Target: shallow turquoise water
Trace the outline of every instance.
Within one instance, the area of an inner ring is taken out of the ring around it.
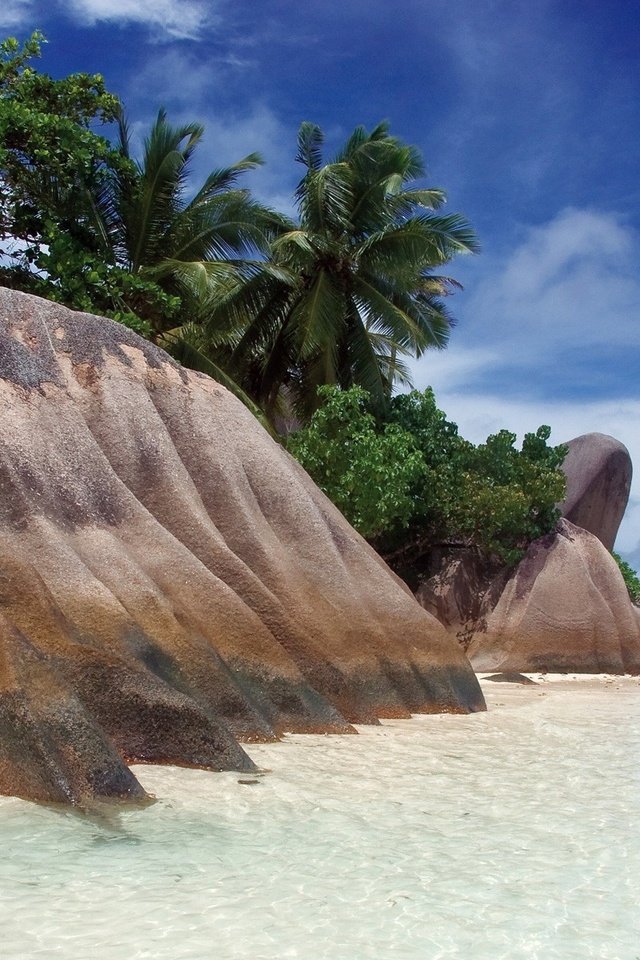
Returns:
[[[199,960],[236,958],[322,960],[437,960],[454,957],[463,960],[639,960],[640,944],[640,683],[520,688],[492,685],[487,715],[422,717],[363,729],[359,737],[288,737],[283,743],[251,748],[255,760],[270,771],[256,777],[152,767],[136,769],[144,784],[160,798],[151,808],[118,813],[102,822],[10,799],[0,799],[0,956],[5,960]]]

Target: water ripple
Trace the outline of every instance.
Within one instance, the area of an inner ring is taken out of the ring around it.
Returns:
[[[0,799],[3,960],[235,960],[446,960],[640,960],[640,836],[640,684],[569,690],[525,687],[489,691],[494,707],[487,715],[423,717],[362,729],[359,737],[287,737],[283,743],[251,746],[250,752],[264,773],[247,780],[237,774],[147,767],[135,771],[160,801],[150,808],[124,811],[104,823],[9,799]]]

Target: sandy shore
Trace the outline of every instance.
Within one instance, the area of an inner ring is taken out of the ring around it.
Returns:
[[[528,686],[532,684],[520,683],[515,679],[510,682],[505,679],[491,680],[490,677],[505,677],[509,676],[526,678],[534,684],[541,685],[548,684],[570,686],[577,684],[626,686],[631,685],[640,686],[640,676],[630,675],[573,673],[549,673],[501,674],[498,670],[490,673],[476,673],[483,689],[491,688],[499,683],[511,686],[521,685]]]
[[[278,742],[248,746],[260,770],[254,775],[152,766],[134,767],[144,786],[159,799],[153,806],[123,809],[115,820],[99,822],[10,798],[0,798],[3,851],[0,874],[3,902],[2,957],[8,960],[73,960],[92,956],[104,960],[284,960],[639,960],[640,795],[637,758],[640,754],[640,677],[532,674],[527,685],[481,679],[489,711],[469,715],[431,714],[359,728],[360,736],[289,735]]]
[[[501,674],[494,673],[477,673],[485,699],[488,711],[491,715],[504,709],[526,708],[545,699],[554,698],[557,702],[557,709],[570,718],[575,705],[586,699],[592,699],[597,695],[614,695],[625,700],[630,697],[634,703],[640,695],[640,676],[629,675],[558,673]],[[514,677],[511,681],[505,679],[495,680],[489,678],[496,677]]]

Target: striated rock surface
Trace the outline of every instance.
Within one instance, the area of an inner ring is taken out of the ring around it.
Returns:
[[[427,562],[423,564],[422,577],[415,594],[420,605],[438,619],[455,638],[465,651],[476,632],[486,629],[487,617],[497,602],[509,575],[502,565],[490,561],[473,548],[436,548],[431,551]]]
[[[542,671],[600,673],[640,673],[640,622],[616,563],[598,538],[562,519],[557,532],[535,541],[508,581],[496,604],[486,617],[485,627],[475,633],[466,651],[476,671],[527,672]]]
[[[571,440],[568,444],[569,450],[563,466],[567,481],[566,499],[560,506],[563,516],[572,523],[587,530],[599,538],[606,548],[611,551],[628,502],[632,476],[632,462],[627,448],[612,437],[598,433],[589,433]]]
[[[0,792],[40,800],[81,801],[97,797],[143,797],[143,791],[127,767],[127,761],[166,762],[216,769],[252,769],[240,741],[276,738],[284,732],[350,732],[353,724],[418,712],[483,710],[483,697],[464,653],[348,524],[293,460],[267,434],[235,398],[206,376],[183,370],[162,352],[120,325],[12,291],[0,290]]]

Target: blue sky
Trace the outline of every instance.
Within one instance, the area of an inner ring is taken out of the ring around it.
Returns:
[[[466,286],[451,303],[458,322],[448,351],[428,354],[413,366],[416,386],[434,385],[441,406],[471,440],[505,425],[519,433],[549,422],[556,442],[596,429],[625,441],[639,468],[631,503],[617,544],[621,552],[640,568],[640,48],[640,17],[635,0],[410,0],[306,0],[3,0],[0,10],[0,33],[24,36],[38,26],[49,38],[41,67],[56,76],[75,71],[99,72],[126,103],[135,131],[142,135],[160,105],[166,106],[172,120],[200,119],[208,128],[199,173],[258,149],[268,164],[246,181],[262,198],[286,210],[301,169],[294,163],[296,129],[305,118],[324,127],[329,152],[358,124],[388,119],[394,133],[422,148],[432,184],[448,190],[450,209],[465,213],[475,226],[484,250],[479,256],[456,261],[449,271]]]

